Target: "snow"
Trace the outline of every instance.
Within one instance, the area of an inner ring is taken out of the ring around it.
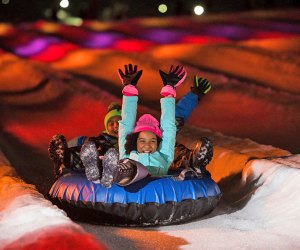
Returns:
[[[185,249],[195,249],[196,244],[201,244],[201,249],[221,249],[225,246],[229,249],[298,249],[300,245],[299,231],[300,227],[300,216],[299,212],[300,200],[296,190],[300,189],[300,173],[299,169],[287,166],[288,162],[280,164],[269,160],[254,160],[248,164],[243,170],[240,186],[235,191],[241,193],[245,188],[249,190],[246,195],[251,197],[241,197],[241,199],[249,199],[245,207],[238,205],[235,212],[224,214],[219,214],[218,208],[206,219],[199,222],[194,222],[180,226],[171,226],[164,230],[169,234],[175,236],[184,236],[192,244],[182,248]],[[297,162],[297,167],[300,168],[300,156],[293,156],[293,161]],[[201,236],[201,242],[198,241]],[[237,203],[241,203],[240,199]]]
[[[0,249],[86,249],[102,249],[104,245],[111,249],[125,248],[133,249],[300,249],[300,243],[300,171],[299,138],[300,120],[299,49],[300,45],[299,28],[299,10],[286,10],[253,12],[195,19],[191,18],[139,19],[108,25],[85,22],[82,27],[70,27],[42,21],[24,26],[1,24],[0,35],[0,46],[8,50],[0,50],[0,108],[1,112],[0,149]],[[191,148],[201,136],[207,136],[214,141],[214,157],[208,168],[223,193],[220,203],[212,213],[198,220],[183,224],[145,229],[114,228],[71,221],[64,212],[51,204],[45,197],[53,182],[53,168],[47,154],[48,141],[54,133],[62,133],[69,139],[79,135],[95,135],[103,130],[102,118],[108,104],[121,99],[120,84],[115,70],[131,61],[144,70],[139,84],[140,92],[140,102],[139,113],[149,112],[158,115],[160,82],[158,69],[166,70],[172,64],[185,64],[189,75],[178,91],[178,99],[189,90],[194,74],[204,75],[212,82],[213,88],[194,111],[177,139]],[[97,46],[97,33],[113,27],[114,32],[123,31],[121,36],[106,34],[110,44],[105,47]],[[177,32],[166,42],[146,36],[158,29],[161,33],[171,27]],[[43,42],[40,52],[29,53],[30,41]],[[81,40],[81,34],[89,36],[92,31],[94,40],[87,43]],[[131,22],[139,28],[127,29]],[[27,47],[26,55],[17,52]],[[46,36],[50,34],[57,39],[50,40]],[[190,33],[186,38],[181,29]]]
[[[0,152],[0,201],[0,229],[2,233],[0,235],[0,249],[24,249],[32,245],[33,249],[43,249],[43,246],[47,246],[53,249],[71,249],[71,247],[75,247],[78,242],[75,238],[81,237],[81,240],[88,240],[86,246],[92,249],[103,249],[102,245],[98,243],[95,239],[83,231],[81,227],[74,223],[66,216],[65,212],[52,205],[50,201],[46,200],[43,195],[38,192],[34,186],[26,183],[19,178],[1,151]],[[70,240],[74,240],[66,247],[62,246],[60,247],[59,242],[66,237]],[[43,237],[50,235],[58,237],[55,240],[52,236],[52,243],[49,237],[49,244],[41,244]],[[61,230],[65,231],[61,235]]]

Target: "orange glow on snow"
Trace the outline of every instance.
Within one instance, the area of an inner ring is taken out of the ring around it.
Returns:
[[[0,23],[0,36],[5,36],[13,34],[15,31],[12,25],[10,24]]]
[[[52,66],[58,69],[70,70],[74,70],[79,74],[78,69],[87,69],[95,62],[97,62],[98,58],[110,52],[110,50],[96,50],[82,49],[79,49],[71,51],[65,55],[65,57],[58,61],[52,62]]]
[[[44,147],[46,141],[47,144],[52,135],[59,133],[63,134],[70,139],[78,135],[87,135],[89,136],[96,135],[103,131],[104,127],[103,122],[103,118],[106,113],[107,107],[108,104],[96,100],[90,99],[85,96],[76,96],[78,97],[67,102],[63,102],[63,107],[58,108],[56,112],[51,116],[40,119],[42,113],[38,112],[26,118],[22,115],[15,117],[14,120],[7,121],[4,127],[4,130],[17,136],[20,141],[39,147]]]
[[[85,20],[82,25],[82,27],[86,27],[96,31],[103,31],[108,30],[108,29],[113,27],[114,26],[113,23],[105,22],[95,21],[89,20]]]
[[[58,32],[60,28],[60,24],[56,23],[54,23],[43,21],[42,20],[37,22],[36,22],[34,26],[37,29],[45,33],[53,33]]]

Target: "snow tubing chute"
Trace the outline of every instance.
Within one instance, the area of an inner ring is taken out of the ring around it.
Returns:
[[[176,224],[198,218],[212,211],[217,204],[221,196],[221,192],[218,186],[211,178],[207,177],[195,178],[197,177],[187,177],[182,181],[177,181],[170,177],[154,177],[150,176],[128,186],[124,187],[113,184],[111,188],[105,188],[100,184],[96,184],[88,180],[85,176],[85,174],[67,174],[57,179],[49,192],[49,199],[56,205],[66,211],[69,217],[75,220],[87,221],[92,223],[101,224],[132,226],[147,226]]]

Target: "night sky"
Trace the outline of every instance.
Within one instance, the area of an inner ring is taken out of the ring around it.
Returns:
[[[242,1],[230,0],[165,0],[142,1],[138,0],[113,0],[109,1],[93,0],[85,1],[69,0],[70,6],[64,10],[70,14],[70,15],[85,18],[91,19],[106,20],[108,17],[104,15],[109,11],[114,13],[109,16],[110,19],[121,19],[126,17],[157,16],[191,15],[193,8],[196,4],[200,4],[205,7],[206,13],[214,13],[234,11],[239,11],[255,9],[264,9],[288,7],[300,6],[300,0],[246,0]],[[59,4],[61,0],[0,0],[0,21],[5,22],[10,22],[33,21],[41,19],[46,19],[55,20],[55,15],[60,8]],[[159,13],[157,10],[158,4],[165,3],[168,7],[168,12],[164,14]]]

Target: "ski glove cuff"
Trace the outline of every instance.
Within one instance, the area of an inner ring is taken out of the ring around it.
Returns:
[[[167,96],[171,96],[170,95],[175,98],[176,96],[176,92],[175,88],[169,85],[165,85],[167,86],[164,86],[161,90],[160,94],[165,97]]]
[[[126,96],[136,96],[138,95],[138,91],[136,87],[130,84],[125,86],[124,87],[122,91],[122,94]]]

